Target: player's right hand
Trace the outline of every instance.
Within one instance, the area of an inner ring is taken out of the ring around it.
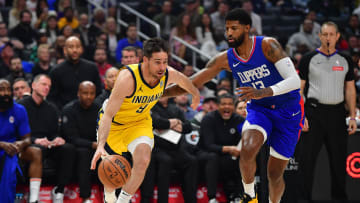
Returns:
[[[3,145],[2,147],[4,150],[8,155],[13,156],[19,152],[19,147],[17,147],[14,143],[4,142],[3,141]]]
[[[97,149],[95,153],[91,162],[91,166],[90,168],[91,170],[95,170],[96,168],[96,164],[98,160],[99,160],[101,156],[105,156],[107,155],[105,150],[104,147],[98,145]]]

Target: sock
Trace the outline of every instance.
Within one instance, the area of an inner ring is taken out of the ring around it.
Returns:
[[[117,202],[116,201],[116,197],[115,190],[114,190],[111,192],[107,191],[105,187],[104,189],[104,194],[105,198],[104,196],[106,202],[111,203]]]
[[[38,200],[39,193],[41,182],[41,178],[30,178],[30,193],[29,202],[34,202]]]
[[[269,198],[269,203],[272,203],[271,199],[270,201],[270,196]]]
[[[131,199],[133,195],[128,194],[128,193],[123,190],[122,190],[118,198],[116,203],[129,203],[129,202]]]
[[[242,181],[244,188],[244,192],[250,196],[250,197],[254,198],[255,196],[255,191],[254,187],[255,181],[251,182],[253,183],[247,184],[243,181]]]

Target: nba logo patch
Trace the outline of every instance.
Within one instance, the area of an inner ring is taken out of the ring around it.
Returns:
[[[14,123],[15,120],[13,116],[10,116],[9,119],[9,123],[12,123],[10,124]]]
[[[163,81],[160,81],[160,88],[164,87],[163,86]]]

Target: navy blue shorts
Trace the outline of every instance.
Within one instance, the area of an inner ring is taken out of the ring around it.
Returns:
[[[247,108],[248,114],[244,125],[243,130],[247,129],[246,124],[255,125],[259,126],[265,130],[267,138],[267,144],[273,148],[276,152],[285,157],[289,158],[293,156],[297,142],[300,136],[301,131],[304,124],[304,111],[303,100],[301,99],[300,103],[295,105],[288,106],[281,108],[277,108],[273,109],[250,103],[248,103]]]

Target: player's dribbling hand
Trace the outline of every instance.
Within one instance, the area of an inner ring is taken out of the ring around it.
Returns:
[[[101,156],[105,156],[107,155],[105,150],[104,147],[102,147],[98,145],[97,149],[95,153],[91,162],[91,166],[90,168],[91,170],[95,170],[96,168],[96,164],[98,160],[99,160]]]

